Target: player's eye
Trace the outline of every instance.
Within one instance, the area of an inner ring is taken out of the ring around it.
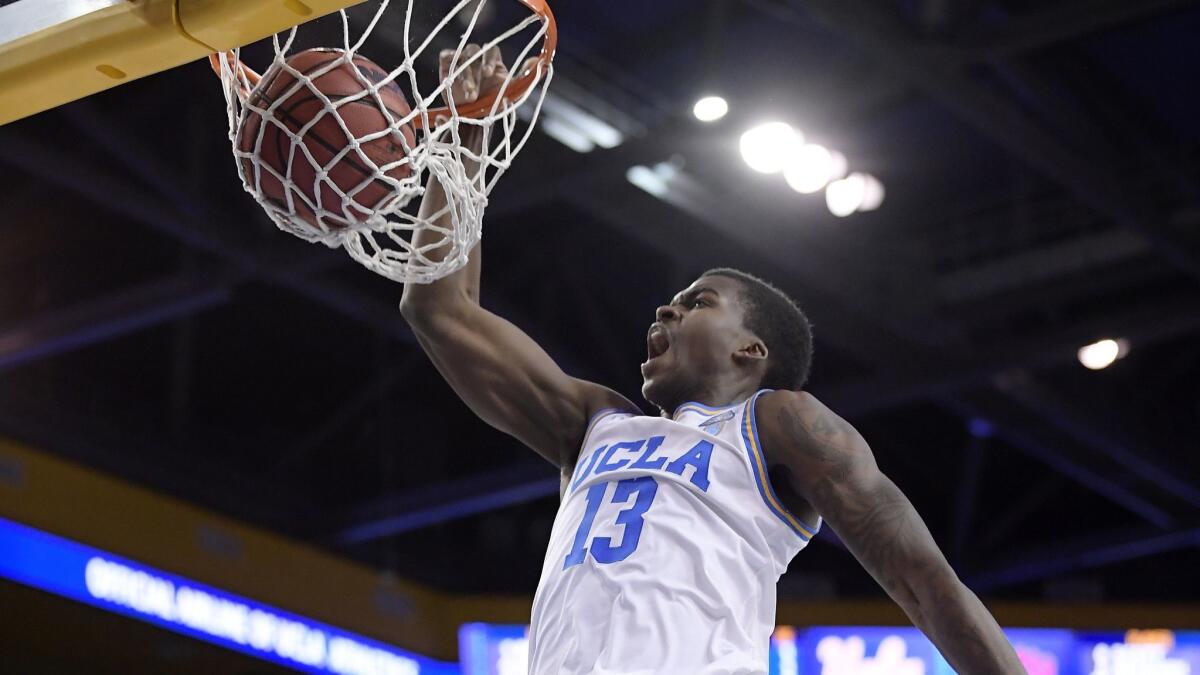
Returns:
[[[689,306],[694,309],[700,307],[707,306],[707,302],[701,299],[697,298],[690,302]]]

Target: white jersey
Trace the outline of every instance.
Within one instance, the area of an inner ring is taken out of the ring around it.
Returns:
[[[530,675],[621,674],[706,675],[767,674],[769,637],[774,629],[777,579],[820,526],[808,526],[787,510],[771,488],[756,429],[753,406],[762,391],[743,403],[717,408],[687,402],[669,419],[609,410],[595,416],[586,431],[578,464],[559,506],[533,607],[529,640]]]

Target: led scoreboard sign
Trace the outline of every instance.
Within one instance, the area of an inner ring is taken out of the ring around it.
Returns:
[[[460,673],[459,665],[429,659],[353,633],[275,608],[72,541],[0,518],[0,577],[130,617],[303,672],[333,675],[449,675]]]
[[[1041,628],[1004,630],[1029,675],[1200,675],[1200,632],[1157,630],[1093,633]],[[780,626],[772,636],[769,651],[769,675],[952,675],[954,671],[924,635],[914,628],[842,626],[801,628]],[[525,675],[527,662],[527,630],[526,626],[467,624],[460,629],[460,655],[464,675]]]

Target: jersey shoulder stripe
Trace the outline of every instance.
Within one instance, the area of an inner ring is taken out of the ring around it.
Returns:
[[[772,390],[760,390],[745,403],[741,432],[750,460],[757,488],[768,508],[786,524],[798,537],[807,542],[820,529],[820,519],[815,527],[807,524],[788,510],[778,498],[768,477],[766,461],[759,440],[755,415],[755,405],[759,396]]]

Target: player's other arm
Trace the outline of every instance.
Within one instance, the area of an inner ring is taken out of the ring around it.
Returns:
[[[574,466],[579,444],[590,416],[605,407],[637,410],[627,399],[600,385],[568,376],[528,335],[508,321],[483,308],[479,303],[480,247],[476,245],[465,268],[427,285],[406,284],[400,310],[434,365],[463,401],[485,422],[523,442],[566,472]],[[504,81],[504,69],[498,53],[493,53],[454,83],[455,100],[462,104]],[[422,215],[431,216],[444,207],[447,199],[440,183],[431,177],[421,204]],[[462,126],[462,140],[477,155],[482,141],[477,127]],[[418,246],[438,240],[439,235],[420,231],[414,243]],[[437,248],[426,255],[439,261],[447,251]],[[437,220],[444,228],[452,227],[448,213]],[[446,77],[450,60],[442,55],[442,78]],[[467,160],[468,175],[473,174],[477,166]],[[470,57],[470,50],[459,61]]]
[[[829,523],[856,558],[938,648],[957,672],[969,675],[1025,673],[1021,663],[993,617],[979,599],[959,579],[938,548],[923,521],[900,489],[879,470],[869,447],[855,429],[806,392],[782,391],[764,395],[757,407],[757,422],[765,452],[773,466],[782,468],[791,486]]]

